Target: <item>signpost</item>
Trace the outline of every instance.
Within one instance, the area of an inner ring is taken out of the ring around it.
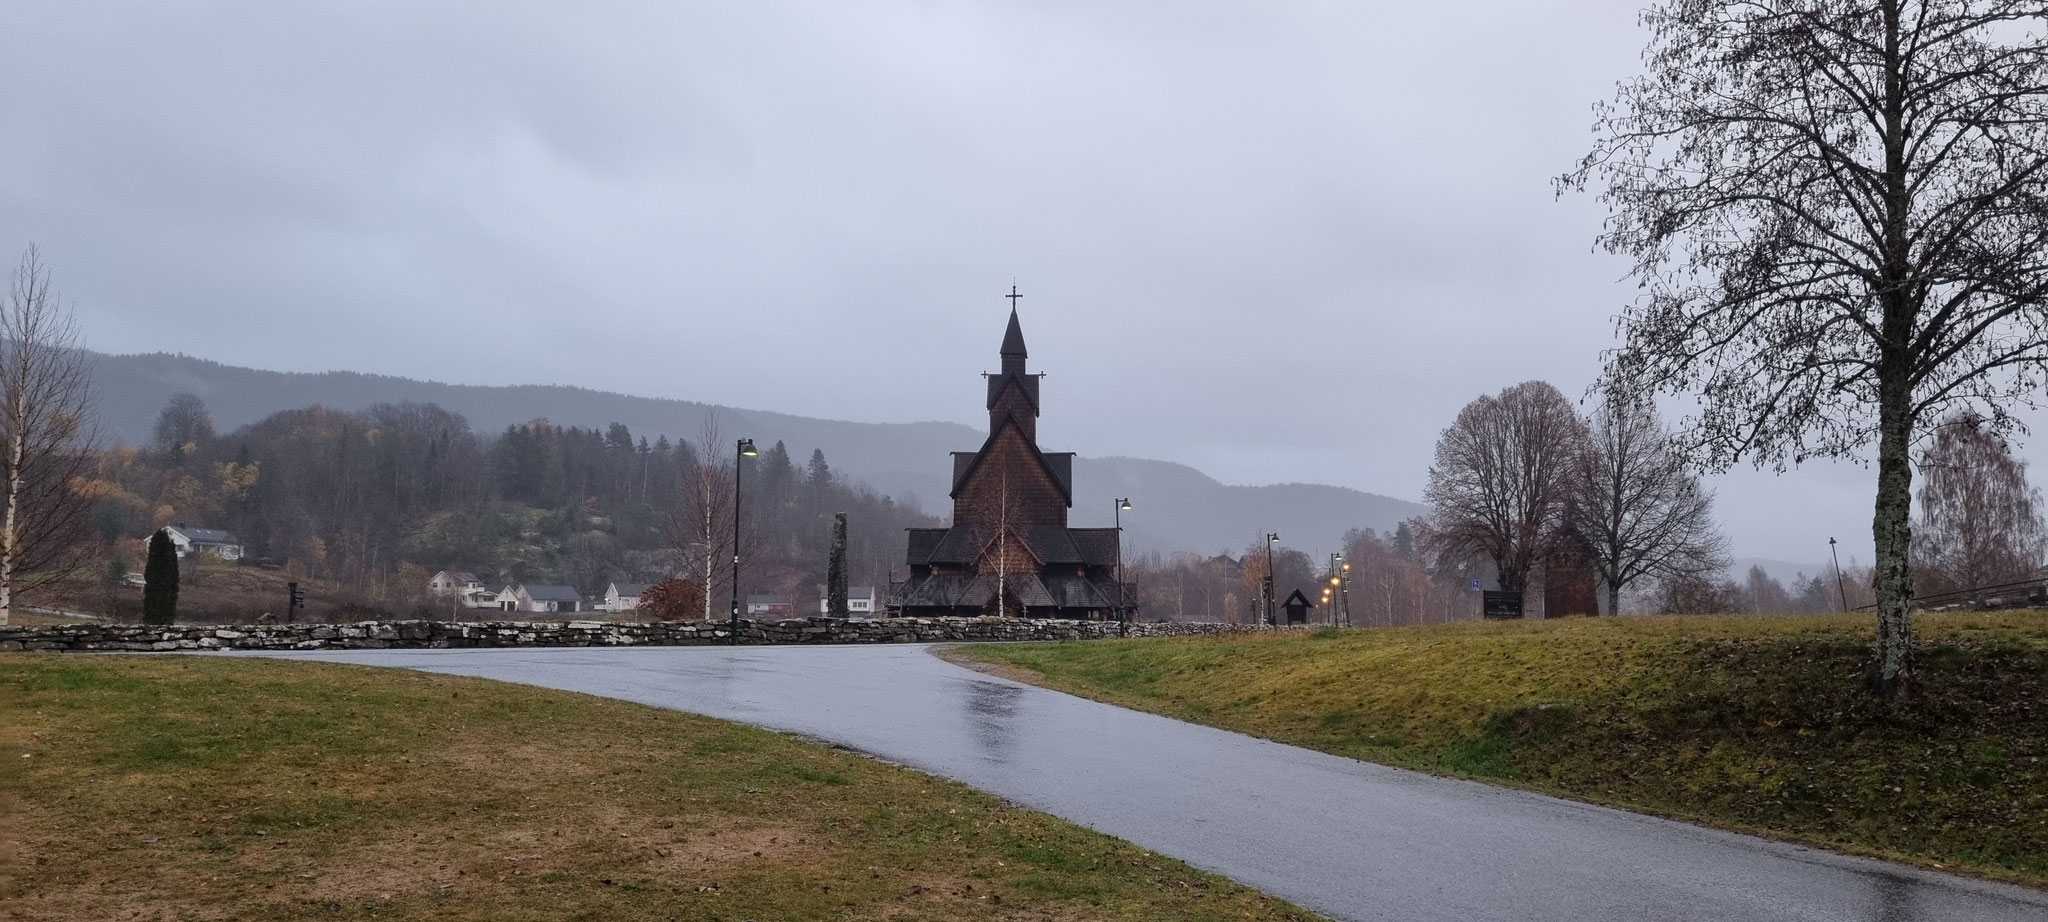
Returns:
[[[1518,619],[1523,616],[1522,593],[1486,590],[1482,592],[1483,600],[1482,610],[1484,618],[1493,620],[1506,619]]]

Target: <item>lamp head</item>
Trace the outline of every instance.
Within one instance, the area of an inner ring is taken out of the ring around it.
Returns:
[[[1276,533],[1269,533],[1267,537],[1267,541],[1276,543],[1279,539],[1279,535]]]
[[[1117,501],[1117,508],[1124,511],[1131,510],[1133,507],[1128,498],[1119,498]]]
[[[758,456],[758,452],[752,439],[748,438],[744,438],[737,440],[738,452],[741,456],[752,457]]]

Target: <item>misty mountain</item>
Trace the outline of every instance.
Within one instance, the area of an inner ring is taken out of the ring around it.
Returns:
[[[160,354],[92,356],[105,439],[135,445],[149,443],[157,415],[173,393],[190,392],[206,402],[219,432],[226,433],[280,411],[317,404],[341,410],[360,410],[379,403],[431,403],[463,415],[477,432],[494,435],[509,425],[545,418],[558,425],[601,428],[618,421],[646,439],[697,440],[714,417],[722,444],[744,435],[765,447],[779,440],[800,460],[820,448],[835,471],[941,515],[949,514],[950,452],[976,450],[986,434],[974,427],[952,422],[868,423],[831,420],[670,399],[638,397],[558,385],[482,386],[449,384],[351,372],[278,372],[238,367],[186,356]],[[1420,504],[1341,487],[1310,484],[1227,486],[1186,465],[1148,459],[1079,457],[1075,458],[1075,503],[1071,518],[1076,526],[1110,525],[1114,499],[1129,496],[1135,508],[1123,520],[1134,550],[1237,552],[1270,531],[1280,532],[1283,545],[1325,554],[1337,548],[1344,530],[1359,526],[1389,531],[1402,519],[1423,513]]]

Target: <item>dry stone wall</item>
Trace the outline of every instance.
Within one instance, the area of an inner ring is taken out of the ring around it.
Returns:
[[[728,621],[633,623],[589,621],[545,622],[477,622],[371,621],[352,624],[181,625],[163,626],[93,624],[0,627],[0,650],[107,651],[379,649],[496,647],[559,647],[716,644],[729,642]],[[740,621],[740,642],[752,644],[837,644],[957,641],[1054,641],[1126,636],[1174,636],[1298,629],[1217,623],[1131,623],[1008,618],[939,618],[845,619],[811,618],[779,621]]]

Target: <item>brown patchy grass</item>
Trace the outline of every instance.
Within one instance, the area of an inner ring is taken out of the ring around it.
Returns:
[[[1276,899],[1124,843],[934,777],[768,731],[606,699],[479,680],[401,671],[258,659],[0,654],[0,920],[427,919],[474,920],[582,919],[1169,920],[1315,918]]]
[[[1866,691],[1861,678],[1870,657],[1870,616],[1639,617],[1441,625],[1429,627],[957,648],[956,654],[1002,664],[1050,687],[1341,755],[1524,787],[1590,801],[2048,887],[2048,612],[1926,614],[1917,618],[1919,693],[1901,708],[1889,708]]]

